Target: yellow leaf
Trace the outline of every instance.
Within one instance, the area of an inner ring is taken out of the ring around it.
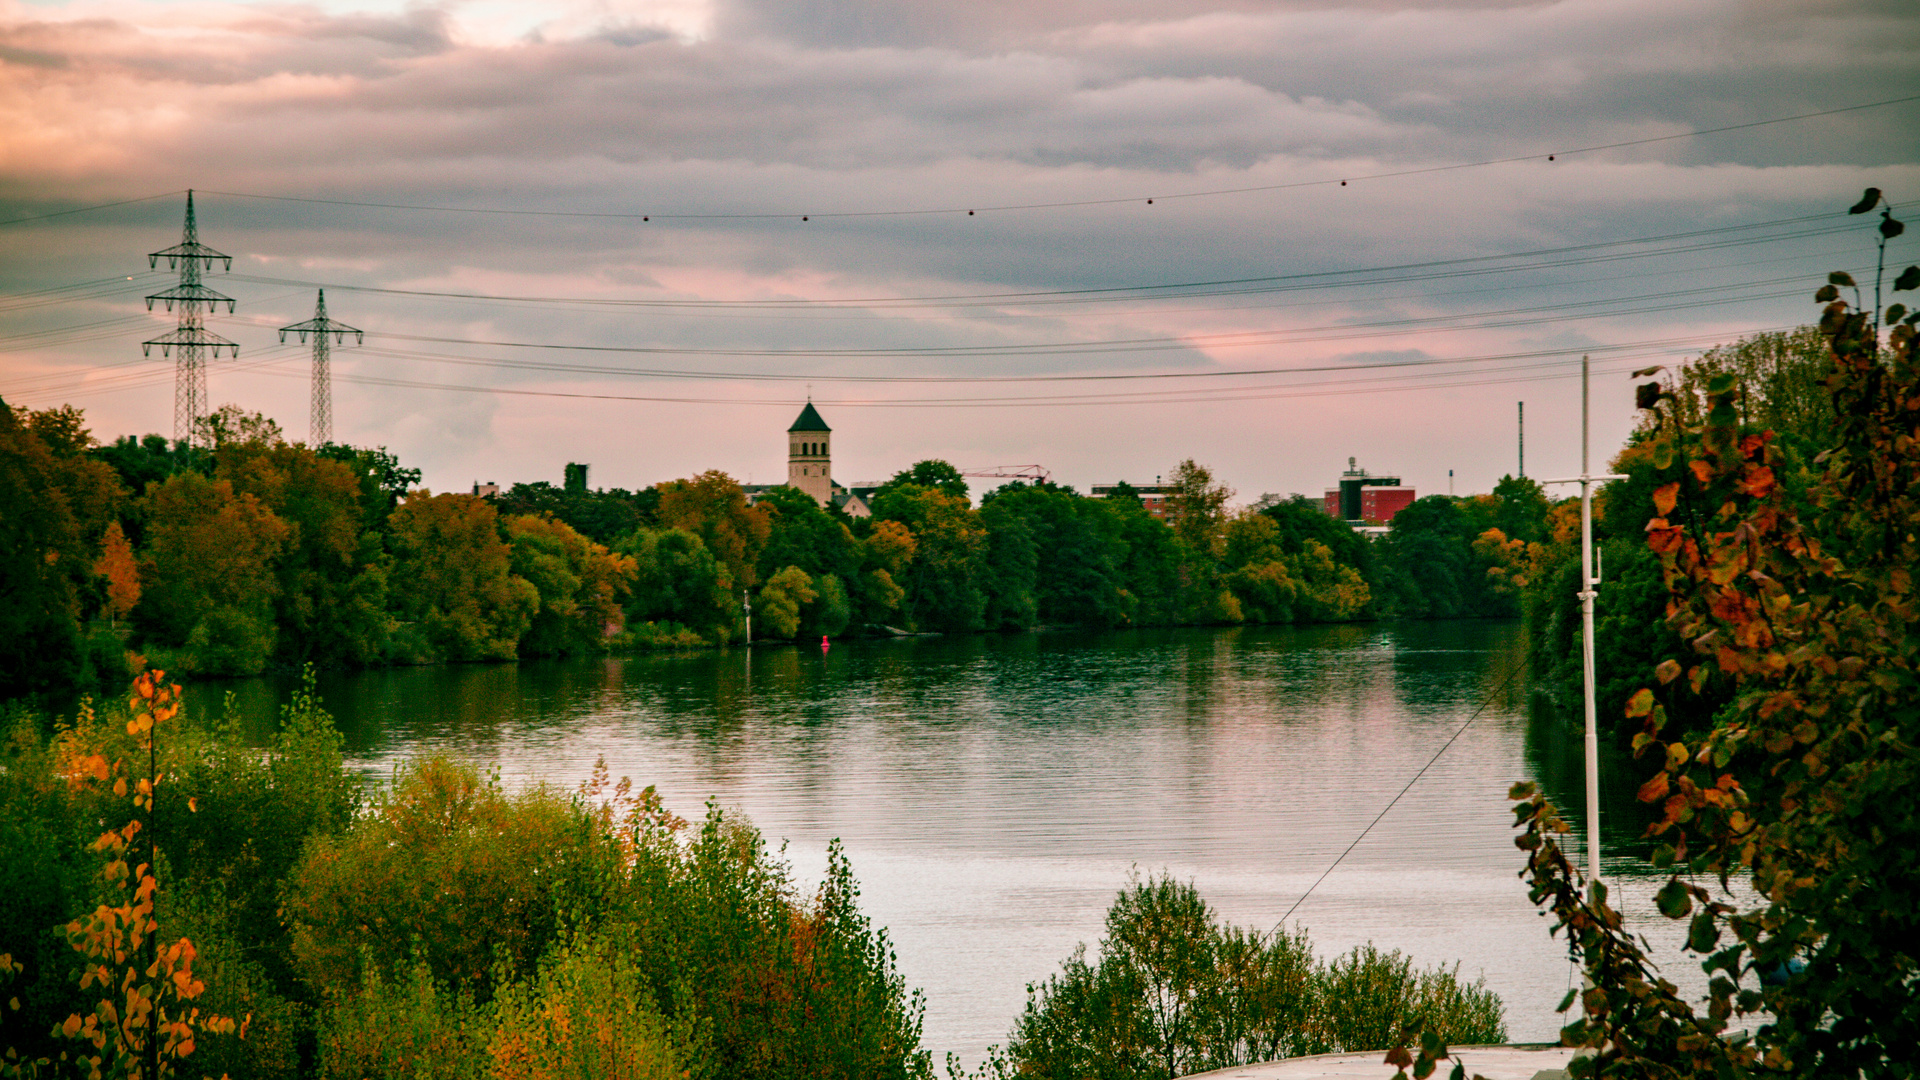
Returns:
[[[188,804],[190,812],[197,812],[197,797],[189,797]]]

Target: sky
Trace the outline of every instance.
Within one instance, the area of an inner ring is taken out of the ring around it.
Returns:
[[[237,303],[208,324],[241,348],[209,365],[210,400],[272,415],[294,439],[309,437],[310,351],[275,331],[312,316],[320,287],[333,317],[367,333],[333,352],[334,439],[392,449],[434,491],[547,479],[585,461],[593,486],[635,488],[717,467],[746,483],[784,480],[785,430],[809,395],[833,429],[837,481],[881,479],[926,457],[978,471],[1039,464],[1064,484],[1149,483],[1191,457],[1250,502],[1266,493],[1320,493],[1354,460],[1426,493],[1484,491],[1519,466],[1518,412],[1524,402],[1526,474],[1562,478],[1580,471],[1580,358],[1590,354],[1595,471],[1633,426],[1630,372],[1815,316],[1811,294],[1830,270],[1872,271],[1875,221],[1844,213],[1867,185],[1920,204],[1920,9],[1909,0],[1567,0],[1563,2],[1088,0],[596,0],[293,4],[171,0],[0,0],[0,396],[13,405],[82,407],[97,438],[173,430],[174,364],[140,348],[174,323],[141,299],[175,283],[145,257],[180,240],[186,189],[193,189],[201,241],[234,258],[207,281]],[[1920,262],[1919,228],[1889,245],[1889,263]]]

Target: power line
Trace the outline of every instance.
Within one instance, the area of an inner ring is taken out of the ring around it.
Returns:
[[[372,348],[370,354],[394,358],[556,374],[602,375],[708,381],[914,384],[985,384],[1185,380],[1298,375],[1521,360],[1569,355],[1566,348],[1458,357],[1426,358],[1386,362],[1168,372],[1115,372],[1094,374],[925,376],[834,375],[815,372],[807,373],[719,372],[684,369],[631,368],[458,356],[420,351]],[[1724,335],[1709,334],[1645,340],[1611,345],[1582,345],[1579,350],[1596,354],[1718,343]]]
[[[1262,386],[1193,391],[1163,391],[1132,394],[952,398],[816,399],[816,404],[855,408],[1045,407],[1199,403],[1224,400],[1266,400],[1305,397],[1342,396],[1400,390],[1515,384],[1578,377],[1571,358],[1585,348],[1561,352],[1567,359],[1556,365],[1534,365],[1565,369],[1515,376],[1503,371],[1451,372],[1407,376],[1389,374],[1378,380],[1346,380],[1295,387]],[[623,394],[474,386],[345,373],[336,378],[365,385],[546,398],[680,404],[746,405],[792,405],[794,398],[734,398]],[[1669,351],[1613,356],[1606,370],[1627,371],[1636,360],[1673,354]],[[1412,380],[1450,378],[1452,382],[1417,382]],[[1399,379],[1399,385],[1388,385],[1388,379]]]
[[[1521,661],[1469,717],[1376,816],[1335,859],[1281,917],[1279,921],[1282,925],[1355,848],[1472,724],[1527,667],[1530,661],[1523,657]]]
[[[183,189],[175,189],[170,191],[128,199],[36,215],[0,220],[0,227],[23,224],[156,200],[171,197],[182,193]]]
[[[670,212],[558,211],[388,203],[205,190],[209,193],[239,198],[311,204],[414,211],[536,217],[640,220],[691,220],[844,219],[948,215],[973,216],[977,213],[1121,205],[1298,189],[1447,172],[1529,161],[1551,161],[1560,157],[1660,143],[1831,116],[1920,100],[1920,93],[1890,99],[1744,123],[1632,140],[1540,152],[1496,159],[1277,184],[1097,199],[893,210],[825,211],[802,210],[695,214]]]
[[[375,334],[378,339],[499,348],[638,355],[835,359],[977,358],[1085,355],[1091,353],[1131,353],[1230,348],[1337,341],[1359,338],[1511,327],[1660,312],[1791,297],[1803,292],[1804,277],[1791,276],[1761,281],[1621,297],[1446,315],[1216,334],[987,345],[907,346],[876,348],[760,349],[679,346],[625,346],[545,343],[390,333]],[[1719,294],[1735,290],[1780,284],[1794,286],[1732,299]],[[1614,310],[1618,305],[1678,297],[1697,298]],[[1549,318],[1515,319],[1510,317],[1557,312]]]
[[[589,297],[533,296],[390,288],[241,274],[235,280],[309,288],[317,287],[392,295],[489,302],[647,308],[661,307],[738,309],[753,308],[869,307],[927,305],[950,307],[975,301],[998,305],[1011,301],[1039,302],[1051,298],[1101,297],[1138,293],[1164,294],[1184,290],[1313,282],[1409,271],[1436,270],[1664,242],[1826,220],[1837,224],[1782,236],[1764,236],[1668,249],[1648,255],[1676,254],[1849,232],[1857,222],[1841,211],[1799,217],[1619,240],[1603,241],[1534,250],[1342,270],[1137,285],[905,297],[867,297],[820,300],[801,298],[778,300],[642,300]],[[1466,271],[1470,274],[1512,272],[1647,256],[1632,254]],[[1464,276],[1455,272],[1411,275],[1369,282],[1375,284]],[[1306,287],[1336,287],[1353,283],[1344,280]],[[1238,291],[1196,294],[1201,295],[1242,295]],[[1117,296],[1120,300],[1138,299],[1134,296]]]

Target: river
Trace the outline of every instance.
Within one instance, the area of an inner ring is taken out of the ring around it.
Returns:
[[[604,754],[613,774],[656,786],[671,809],[694,818],[708,799],[745,812],[808,883],[823,875],[828,839],[842,839],[862,888],[862,909],[891,935],[905,980],[926,992],[925,1047],[972,1064],[1005,1036],[1032,983],[1051,975],[1079,943],[1097,943],[1105,910],[1131,873],[1168,872],[1191,881],[1228,921],[1270,928],[1292,908],[1324,957],[1368,941],[1484,979],[1505,1000],[1512,1039],[1553,1040],[1561,1019],[1553,1011],[1575,974],[1524,893],[1506,793],[1516,779],[1538,780],[1576,823],[1584,816],[1579,734],[1561,723],[1528,718],[1522,627],[1512,622],[1436,622],[1339,626],[1036,633],[855,641],[680,655],[383,670],[322,679],[320,693],[345,733],[351,765],[381,778],[407,756],[444,749],[498,769],[507,782],[576,786]],[[1631,770],[1612,767],[1603,817],[1609,876],[1624,876],[1627,912],[1668,943],[1680,936],[1651,914],[1649,877],[1635,859]],[[285,686],[262,680],[236,687],[243,699],[283,693]],[[1356,838],[1432,759],[1432,765],[1356,845]]]

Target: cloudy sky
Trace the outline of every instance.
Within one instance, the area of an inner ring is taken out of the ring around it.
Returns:
[[[165,0],[0,1],[0,395],[13,404],[82,406],[99,436],[172,431],[173,367],[139,348],[172,325],[140,299],[171,284],[144,256],[176,242],[192,187],[203,241],[235,258],[208,282],[238,302],[210,325],[242,348],[211,366],[211,393],[308,435],[308,354],[274,330],[311,316],[316,288],[367,340],[335,352],[335,438],[391,447],[436,489],[560,477],[565,461],[589,461],[595,485],[635,487],[713,467],[759,483],[784,478],[784,430],[809,392],[835,429],[837,479],[876,479],[927,456],[975,469],[1038,462],[1065,483],[1148,482],[1187,456],[1208,464],[1247,501],[1264,492],[1319,492],[1352,457],[1427,491],[1482,491],[1515,466],[1515,403],[1525,401],[1529,475],[1577,472],[1580,354],[1594,356],[1595,445],[1616,447],[1630,423],[1628,370],[1806,319],[1826,270],[1872,265],[1871,221],[1842,213],[1868,184],[1920,203],[1920,12],[1910,0],[1568,0],[1556,3],[1147,0],[598,0],[287,4]],[[1920,259],[1915,229],[1889,255]]]

